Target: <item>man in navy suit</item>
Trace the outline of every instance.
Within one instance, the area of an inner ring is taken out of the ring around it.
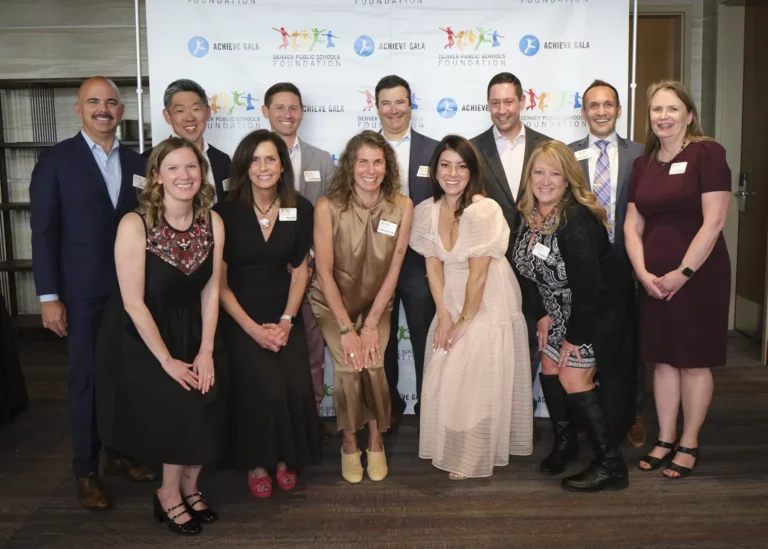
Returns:
[[[489,197],[498,203],[510,228],[510,238],[506,256],[510,264],[514,266],[513,249],[519,222],[517,203],[522,197],[527,164],[532,152],[538,145],[552,139],[523,124],[520,115],[525,106],[525,98],[520,80],[514,75],[508,72],[503,72],[494,76],[489,82],[487,89],[487,100],[493,125],[487,130],[471,139],[472,144],[476,147],[483,161],[485,189]],[[536,321],[529,312],[524,310],[528,332],[532,380],[536,375],[539,364],[539,357]]]
[[[603,369],[598,363],[598,376],[610,411],[614,429],[619,440],[629,431],[629,442],[634,446],[644,446],[646,436],[642,413],[644,390],[644,369],[637,357],[635,341],[634,284],[631,265],[626,250],[624,239],[624,225],[627,209],[631,174],[635,160],[644,155],[644,145],[624,139],[616,133],[616,123],[622,112],[618,93],[614,86],[602,80],[595,80],[584,92],[582,102],[582,115],[589,127],[589,135],[569,145],[580,162],[585,177],[599,201],[605,207],[609,222],[614,224],[609,234],[615,250],[624,269],[627,299],[622,316],[611,323],[613,333],[606,339],[612,342],[613,348],[605,351],[611,357]],[[604,186],[606,190],[599,190],[598,186]]]
[[[427,334],[436,311],[427,280],[425,259],[409,247],[406,253],[395,293],[391,321],[390,339],[385,354],[385,371],[390,389],[392,414],[390,431],[396,433],[406,406],[397,388],[399,378],[398,343],[400,332],[399,311],[401,301],[404,309],[412,347],[417,385],[417,398],[420,400]],[[429,180],[428,166],[438,142],[411,129],[411,90],[407,81],[395,74],[381,78],[375,89],[376,105],[384,136],[395,151],[398,161],[403,194],[410,197],[415,206],[432,196]],[[418,402],[414,409],[418,415],[419,407]]]
[[[43,325],[61,337],[68,336],[70,367],[68,390],[68,402],[74,458],[73,466],[80,503],[89,510],[106,509],[111,503],[98,475],[100,443],[95,415],[94,368],[95,341],[108,298],[118,288],[114,258],[114,245],[118,223],[124,214],[138,207],[133,177],[145,174],[145,161],[137,152],[120,145],[114,134],[125,110],[118,90],[113,82],[103,77],[93,77],[82,83],[75,109],[82,122],[82,131],[54,146],[41,156],[33,171],[30,188],[34,280],[41,303]],[[105,473],[123,475],[135,481],[154,480],[154,471],[106,448]]]
[[[197,82],[187,79],[180,79],[169,84],[164,93],[164,106],[163,115],[166,121],[172,128],[175,135],[186,139],[193,143],[203,155],[209,163],[210,169],[206,175],[207,182],[215,188],[215,202],[223,200],[229,192],[228,181],[231,164],[231,159],[227,154],[209,144],[203,137],[206,126],[211,114],[211,110],[205,90]],[[142,154],[147,159],[151,153],[152,148]]]

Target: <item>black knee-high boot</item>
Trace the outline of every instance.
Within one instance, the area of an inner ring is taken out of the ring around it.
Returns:
[[[588,440],[593,447],[595,458],[587,469],[576,475],[566,478],[561,482],[564,488],[576,491],[599,491],[605,489],[622,489],[628,487],[628,472],[613,431],[608,421],[607,410],[604,400],[596,387],[591,390],[567,395],[569,408],[576,416],[580,424],[585,428]]]
[[[575,425],[570,416],[568,408],[567,397],[557,375],[546,375],[540,372],[539,377],[543,394],[545,398],[553,430],[554,438],[553,448],[551,452],[541,463],[540,468],[543,473],[560,474],[565,470],[567,463],[575,459],[578,455],[579,449]]]

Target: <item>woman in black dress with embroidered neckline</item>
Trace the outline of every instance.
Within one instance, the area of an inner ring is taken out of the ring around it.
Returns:
[[[115,248],[115,259],[120,290],[108,304],[97,343],[96,356],[96,381],[99,430],[104,443],[149,463],[163,462],[163,482],[154,499],[156,521],[167,523],[176,534],[191,535],[201,533],[201,522],[216,522],[217,514],[209,509],[198,489],[198,479],[203,464],[214,464],[222,458],[226,388],[226,361],[220,353],[222,345],[215,343],[224,234],[224,227],[218,215],[210,211],[213,188],[202,181],[209,164],[191,142],[174,136],[155,147],[148,161],[147,176],[138,211],[126,214],[119,225]]]

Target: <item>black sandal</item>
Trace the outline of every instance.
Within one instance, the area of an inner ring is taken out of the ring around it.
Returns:
[[[671,450],[666,455],[661,458],[659,458],[646,454],[638,463],[638,469],[645,472],[656,470],[661,467],[661,465],[672,458],[674,453],[673,450],[677,447],[678,441],[671,443],[657,440],[653,446]],[[645,468],[640,465],[641,461],[649,464],[650,468]]]
[[[685,478],[691,475],[694,468],[699,464],[699,448],[690,448],[681,446],[677,446],[676,452],[690,455],[697,459],[696,460],[691,468],[685,467],[675,463],[674,462],[670,463],[667,469],[678,473],[678,476],[673,476],[662,473],[665,478],[672,479],[678,479]]]
[[[207,501],[203,497],[202,493],[199,491],[184,497],[184,503],[190,515],[197,520],[204,523],[209,524],[216,522],[218,520],[218,516],[216,512],[209,508]],[[194,509],[194,505],[200,502],[207,506],[205,509],[199,510]],[[199,498],[190,503],[188,500],[195,497]]]

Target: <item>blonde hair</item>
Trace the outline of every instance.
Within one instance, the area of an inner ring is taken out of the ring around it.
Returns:
[[[157,227],[165,212],[164,195],[164,188],[158,181],[158,177],[162,163],[171,152],[184,148],[192,150],[195,154],[200,168],[201,178],[201,184],[193,199],[194,217],[208,217],[208,213],[212,205],[215,191],[207,182],[206,177],[209,165],[202,154],[193,143],[184,138],[170,137],[153,148],[147,163],[146,183],[140,194],[138,211],[144,214],[148,227]]]
[[[692,120],[686,130],[686,137],[690,142],[711,141],[712,139],[704,134],[693,98],[687,89],[681,82],[672,80],[662,80],[650,85],[647,91],[646,139],[645,152],[646,155],[655,155],[660,146],[658,138],[652,130],[650,118],[651,110],[651,101],[655,94],[662,90],[672,91],[679,98],[686,108],[687,113],[693,113]]]
[[[527,163],[524,181],[523,196],[518,206],[519,211],[527,223],[531,226],[533,219],[533,213],[537,206],[537,201],[533,192],[531,177],[534,165],[539,157],[562,174],[567,183],[566,189],[561,201],[554,211],[554,224],[545,231],[545,235],[554,232],[559,227],[563,213],[569,203],[576,202],[586,207],[604,225],[608,227],[606,213],[603,207],[598,204],[595,196],[591,191],[580,166],[573,153],[564,143],[552,140],[543,143],[536,147]]]

